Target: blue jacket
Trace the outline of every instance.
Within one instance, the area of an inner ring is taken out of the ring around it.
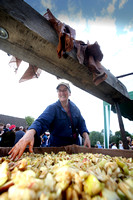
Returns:
[[[15,133],[15,140],[14,145],[24,136],[25,132],[21,130],[17,131]]]
[[[82,116],[79,109],[78,108],[73,102],[69,100],[70,109],[72,118],[73,125],[72,127],[71,121],[66,112],[62,106],[59,100],[58,101],[48,106],[44,111],[33,123],[29,128],[30,129],[35,129],[38,136],[39,136],[45,132],[45,131],[49,130],[50,134],[49,142],[49,146],[57,146],[55,147],[68,145],[75,144],[79,144],[79,139],[78,135],[79,133],[82,137],[83,132],[87,132],[89,133],[86,126],[85,121]],[[73,137],[73,133],[76,133],[76,138]]]

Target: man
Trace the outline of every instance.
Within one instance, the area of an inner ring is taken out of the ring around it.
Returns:
[[[9,127],[12,125],[9,123],[7,123],[4,129],[4,133],[5,132],[9,131]]]
[[[11,125],[9,128],[9,130],[4,133],[3,138],[3,142],[2,143],[3,147],[13,147],[14,146],[15,136],[15,132],[16,126],[15,125]]]
[[[14,144],[15,144],[24,136],[25,132],[23,130],[23,126],[20,126],[18,131],[15,132],[15,140]]]
[[[101,143],[100,145],[100,141],[97,141],[97,145],[96,143],[97,148],[102,148]]]
[[[90,148],[90,142],[88,133],[89,133],[86,126],[85,121],[82,116],[79,109],[77,107],[73,102],[68,99],[71,95],[71,90],[69,84],[62,82],[56,87],[57,91],[59,100],[51,105],[49,105],[39,117],[33,123],[29,128],[25,135],[19,141],[11,150],[9,153],[11,158],[11,159],[15,159],[17,155],[19,160],[24,151],[27,145],[29,145],[29,151],[33,153],[33,148],[35,137],[39,139],[42,134],[47,130],[49,130],[50,134],[50,136],[48,142],[48,146],[53,146],[57,147],[62,146],[75,144],[79,145],[80,144],[79,137],[79,133],[84,139],[84,146],[86,146]]]
[[[112,149],[117,149],[116,143],[113,142],[112,145]]]
[[[2,141],[3,143],[3,139],[4,129],[4,124],[2,123],[0,123],[0,147],[3,146]]]

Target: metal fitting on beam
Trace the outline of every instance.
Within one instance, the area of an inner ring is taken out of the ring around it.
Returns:
[[[8,33],[4,28],[0,27],[0,38],[5,39],[7,39],[9,35],[8,34]]]

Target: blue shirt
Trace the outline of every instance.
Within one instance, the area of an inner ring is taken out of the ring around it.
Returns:
[[[17,131],[15,133],[15,140],[14,145],[24,136],[25,132],[21,130]]]
[[[103,147],[99,144],[97,144],[98,148],[102,148]]]
[[[73,102],[69,100],[69,105],[72,119],[72,123],[71,124],[71,120],[62,106],[59,100],[58,101],[48,106],[44,111],[33,123],[29,128],[30,129],[35,129],[38,136],[39,136],[45,132],[45,131],[49,130],[50,134],[49,142],[48,146],[57,146],[55,147],[68,145],[75,144],[79,144],[79,139],[78,135],[79,133],[82,137],[83,132],[87,132],[89,133],[86,126],[85,121],[82,116],[79,109],[78,108]],[[77,136],[75,139],[73,136],[73,135],[75,132]]]

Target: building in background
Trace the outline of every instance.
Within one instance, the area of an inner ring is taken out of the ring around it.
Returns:
[[[0,114],[0,123],[3,123],[5,125],[9,123],[11,124],[15,124],[17,128],[18,127],[23,126],[25,128],[29,127],[28,126],[25,119],[24,118],[20,118],[6,115]]]

